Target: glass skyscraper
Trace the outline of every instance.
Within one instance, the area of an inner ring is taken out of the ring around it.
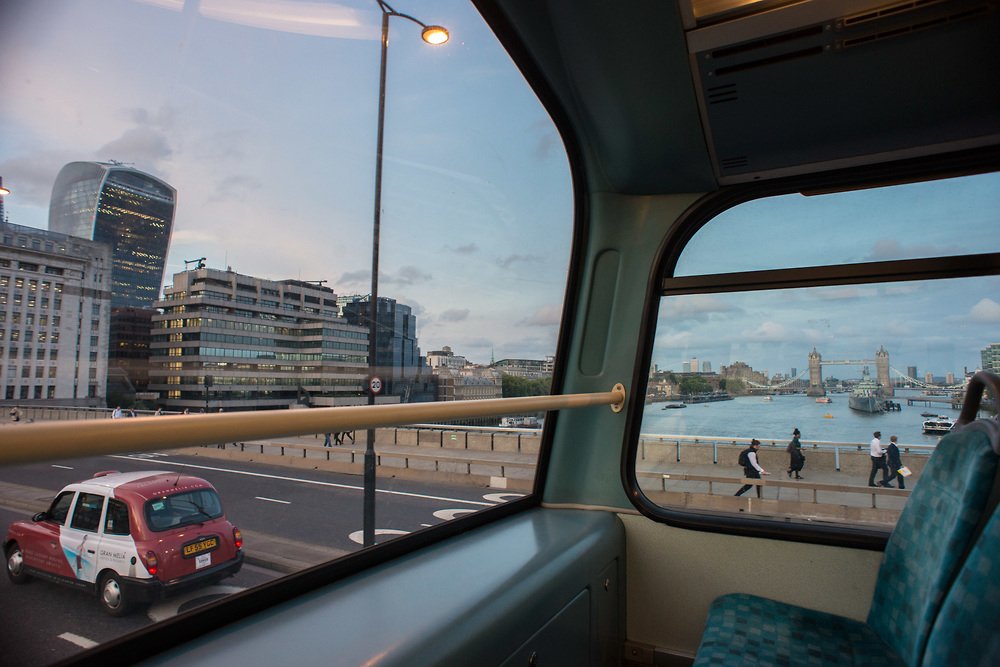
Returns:
[[[118,163],[72,162],[61,168],[53,187],[49,215],[49,229],[67,235],[109,243],[112,247],[111,307],[149,308],[159,297],[171,234],[176,202],[176,190],[165,182],[135,169]]]

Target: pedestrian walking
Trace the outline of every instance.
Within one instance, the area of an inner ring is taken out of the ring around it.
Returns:
[[[799,473],[804,466],[805,458],[801,451],[801,445],[799,440],[800,432],[796,427],[793,431],[793,437],[786,450],[790,456],[790,464],[788,470],[788,476],[791,477],[794,471],[795,479],[803,479]]]
[[[898,479],[898,489],[905,489],[905,482],[904,469],[901,460],[899,450],[897,444],[897,436],[894,435],[890,437],[890,442],[886,450],[886,458],[887,464],[890,474],[886,481],[885,487],[893,488],[891,483],[894,479]]]
[[[881,435],[880,431],[875,431],[873,439],[870,444],[870,455],[872,464],[868,483],[868,487],[887,486],[888,472],[886,465],[886,450],[882,447],[880,439]],[[882,480],[876,485],[875,478],[876,474],[880,469],[882,473]]]
[[[750,447],[741,452],[738,461],[744,468],[744,477],[751,479],[760,479],[762,475],[770,475],[758,464],[757,453],[761,444],[757,439],[752,439]],[[761,486],[747,483],[733,495],[740,496],[752,487],[756,486],[758,498],[761,498]]]

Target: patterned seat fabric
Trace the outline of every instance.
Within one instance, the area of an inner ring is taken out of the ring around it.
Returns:
[[[1000,511],[996,510],[968,558],[951,588],[932,629],[924,655],[923,664],[928,667],[940,665],[977,665],[994,667],[1000,663]]]
[[[716,599],[711,606],[709,616],[710,621],[699,648],[695,665],[860,665],[882,666],[905,665],[899,656],[885,645],[867,625],[859,621],[747,594],[729,594]]]
[[[997,457],[991,445],[998,437],[995,423],[977,422],[943,438],[932,455],[910,497],[886,548],[866,625],[858,621],[750,595],[738,594],[722,596],[713,603],[694,665],[745,664],[920,664],[931,628],[985,508],[997,468]]]
[[[997,458],[992,449],[991,439],[996,437],[996,422],[980,421],[942,438],[907,503],[886,548],[867,622],[870,627],[899,653],[908,664],[919,664],[932,626],[986,506],[996,471]]]

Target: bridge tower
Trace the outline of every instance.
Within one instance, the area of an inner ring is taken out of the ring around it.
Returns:
[[[876,377],[878,385],[883,389],[883,392],[886,397],[894,397],[894,390],[890,378],[890,370],[889,357],[888,352],[881,345],[879,349],[876,353]]]
[[[815,348],[808,356],[809,368],[809,388],[806,395],[813,396],[826,396],[825,387],[823,383],[821,365],[821,356]]]

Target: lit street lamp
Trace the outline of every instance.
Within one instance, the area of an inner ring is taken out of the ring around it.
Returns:
[[[447,30],[439,26],[429,26],[411,16],[397,12],[382,0],[377,0],[382,13],[379,107],[378,114],[374,208],[371,290],[368,311],[369,325],[368,350],[369,364],[368,393],[368,405],[374,405],[376,396],[384,387],[385,379],[378,377],[377,361],[378,293],[378,278],[383,140],[385,105],[386,71],[389,19],[394,16],[406,19],[417,24],[423,28],[421,36],[428,44],[437,45],[445,43],[449,38]],[[375,504],[376,460],[374,448],[375,428],[368,428],[364,465],[363,541],[365,547],[373,546],[375,542]]]
[[[0,176],[0,224],[4,224],[6,221],[4,214],[3,197],[11,193],[9,190],[3,187],[2,176]]]

